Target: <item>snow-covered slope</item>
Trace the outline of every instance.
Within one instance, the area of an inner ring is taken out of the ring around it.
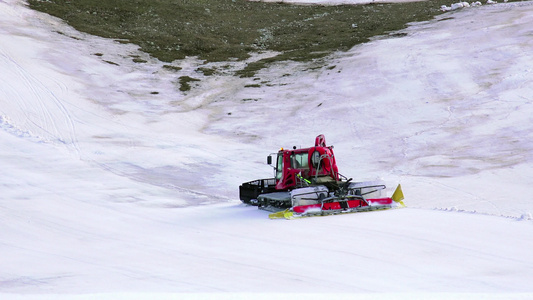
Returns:
[[[5,299],[64,299],[96,297],[100,299],[246,297],[333,297],[386,298],[533,298],[533,257],[529,254],[533,244],[532,205],[528,199],[533,181],[532,102],[533,76],[532,40],[533,4],[528,2],[470,8],[444,15],[435,21],[412,25],[401,38],[378,39],[315,64],[281,63],[261,72],[256,78],[207,77],[189,94],[180,93],[175,83],[176,74],[146,56],[147,64],[135,64],[130,55],[141,55],[134,47],[78,33],[58,20],[26,9],[19,0],[0,1],[0,223],[0,298]],[[266,213],[238,202],[238,183],[271,175],[271,168],[264,164],[264,156],[280,147],[308,146],[318,133],[324,133],[329,144],[334,144],[341,173],[358,180],[381,178],[392,184],[402,183],[409,207],[405,209],[289,221],[269,221]],[[192,75],[199,62],[192,58],[174,63],[183,68],[179,75]]]

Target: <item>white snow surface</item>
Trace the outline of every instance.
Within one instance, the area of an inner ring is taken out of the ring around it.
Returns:
[[[413,24],[399,37],[383,37],[312,63],[280,62],[248,79],[223,74],[207,77],[193,71],[204,63],[193,58],[172,63],[184,69],[174,73],[162,63],[139,52],[135,46],[79,33],[55,18],[28,9],[20,0],[0,0],[0,288],[0,299],[324,299],[533,299],[533,201],[533,26],[533,3],[525,2],[478,6],[447,13],[432,21]],[[383,179],[390,185],[389,192],[401,182],[408,207],[403,209],[287,221],[267,219],[268,213],[239,203],[237,186],[243,182],[272,176],[272,169],[265,164],[265,156],[281,147],[313,145],[315,135],[323,133],[334,146],[341,173],[357,181]],[[186,95],[178,90],[177,77],[187,75],[203,80]],[[148,63],[133,63],[132,57],[143,57]]]

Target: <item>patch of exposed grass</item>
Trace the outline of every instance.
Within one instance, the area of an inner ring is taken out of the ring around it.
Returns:
[[[428,1],[394,4],[345,5],[339,6],[297,5],[278,3],[249,2],[244,0],[115,0],[111,1],[91,0],[28,0],[31,8],[59,17],[78,30],[100,36],[129,42],[139,45],[143,51],[165,62],[169,62],[189,56],[196,56],[209,62],[247,59],[251,52],[269,50],[281,52],[278,56],[251,63],[237,74],[244,76],[252,76],[255,72],[271,62],[286,60],[305,61],[325,56],[333,51],[350,49],[356,44],[368,41],[371,37],[404,28],[410,22],[427,20],[440,13],[439,7],[444,4],[449,5],[457,0]]]
[[[206,76],[210,76],[215,74],[216,72],[216,68],[205,68],[201,67],[203,68],[198,68],[197,71],[202,73]]]
[[[195,82],[200,81],[199,79],[190,77],[188,76],[183,76],[179,77],[179,82],[180,86],[179,90],[183,92],[185,92],[191,90],[191,82]]]
[[[178,67],[170,65],[163,65],[163,69],[165,69],[169,71],[176,72],[178,72],[179,71],[183,69],[180,67]]]

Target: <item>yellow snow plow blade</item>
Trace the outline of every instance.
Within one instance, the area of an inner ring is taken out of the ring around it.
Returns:
[[[293,212],[288,209],[269,214],[269,218],[272,219],[279,219],[283,218],[290,219],[292,216]]]
[[[391,198],[392,198],[393,201],[399,204],[403,207],[407,207],[406,206],[403,202],[404,198],[403,192],[399,183],[396,189]]]

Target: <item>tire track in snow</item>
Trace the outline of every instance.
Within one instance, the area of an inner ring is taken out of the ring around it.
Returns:
[[[52,89],[47,86],[41,79],[34,75],[2,49],[0,49],[0,57],[3,62],[4,68],[3,72],[17,78],[21,86],[10,87],[10,89],[4,92],[5,101],[10,101],[11,105],[11,110],[6,112],[9,115],[0,116],[0,127],[10,133],[23,138],[29,138],[33,141],[59,143],[67,146],[70,152],[74,152],[80,158],[80,150],[78,144],[75,125],[71,115],[61,100]],[[68,91],[68,87],[52,79],[54,84],[58,86],[62,92]],[[16,82],[12,78],[9,82]]]

